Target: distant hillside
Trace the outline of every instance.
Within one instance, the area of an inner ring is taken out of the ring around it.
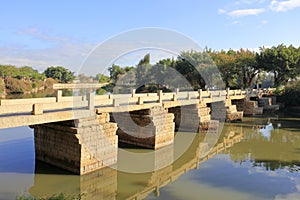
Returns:
[[[47,89],[52,87],[53,83],[56,83],[57,81],[51,78],[47,78],[44,74],[40,73],[32,68],[27,66],[19,68],[18,68],[12,65],[0,65],[0,97],[3,98],[7,95],[10,94],[28,94],[33,93]]]

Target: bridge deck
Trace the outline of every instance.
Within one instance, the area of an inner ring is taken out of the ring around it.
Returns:
[[[241,90],[231,90],[226,92],[225,90],[219,91],[204,91],[200,90],[196,92],[190,91],[191,92],[155,93],[133,94],[94,95],[90,94],[87,96],[80,96],[62,97],[61,91],[58,92],[56,97],[35,98],[27,99],[0,99],[0,128],[7,128],[30,125],[40,124],[61,121],[83,118],[95,114],[95,110],[98,113],[126,112],[151,108],[155,106],[162,106],[166,108],[196,104],[200,101],[204,103],[209,103],[223,101],[226,99],[226,95],[230,97],[230,99],[242,99],[246,97],[246,92]]]

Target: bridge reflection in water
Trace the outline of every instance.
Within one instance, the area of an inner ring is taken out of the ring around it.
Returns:
[[[128,173],[107,167],[85,175],[79,176],[71,174],[65,171],[47,166],[41,163],[37,163],[35,172],[34,185],[29,189],[29,193],[33,196],[38,197],[47,197],[63,193],[69,196],[74,196],[83,195],[81,199],[143,199],[153,192],[157,196],[159,196],[159,190],[163,187],[179,178],[183,174],[190,170],[198,168],[200,163],[204,162],[217,154],[225,151],[243,139],[242,128],[235,126],[224,126],[222,133],[215,145],[211,147],[205,142],[205,134],[185,133],[175,133],[194,137],[193,142],[179,159],[167,166],[160,169],[160,166],[165,166],[165,164],[174,158],[180,147],[180,141],[175,141],[175,143],[160,150],[156,154],[153,165],[157,170],[146,173]],[[141,150],[141,152],[146,151],[153,151],[151,150]],[[203,153],[209,150],[207,155]]]

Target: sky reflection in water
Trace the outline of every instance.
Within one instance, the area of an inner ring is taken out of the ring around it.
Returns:
[[[275,129],[271,134],[269,139],[260,134],[255,125],[267,124],[267,119],[261,118],[245,118],[243,123],[226,125],[223,132],[242,132],[245,140],[200,164],[198,169],[191,168],[185,173],[166,186],[159,189],[159,197],[155,196],[155,191],[148,195],[147,199],[246,199],[300,199],[300,126],[300,118],[271,119]],[[32,131],[27,126],[0,132],[0,199],[14,199],[16,195],[28,192],[32,195],[54,194],[65,191],[72,193],[79,193],[83,191],[92,191],[100,188],[103,194],[107,192],[109,198],[124,199],[138,194],[153,183],[158,182],[162,176],[166,177],[175,170],[192,159],[196,152],[189,152],[184,158],[168,168],[164,169],[159,172],[143,174],[128,174],[111,170],[103,170],[88,176],[79,177],[65,173],[49,166],[35,166],[33,139]],[[280,122],[283,128],[278,129],[274,126]]]

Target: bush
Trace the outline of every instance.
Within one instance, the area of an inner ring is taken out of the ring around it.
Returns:
[[[20,80],[16,78],[12,78],[10,77],[5,80],[6,84],[6,89],[10,91],[10,93],[23,93],[30,92],[32,89],[32,84],[30,80],[26,81],[24,80]]]
[[[300,106],[300,81],[298,81],[292,84],[287,85],[282,91],[278,98],[279,101],[283,103],[285,103],[286,106]]]
[[[0,79],[0,96],[3,95],[5,95],[6,92],[4,80],[1,78]]]
[[[108,91],[104,90],[106,89],[100,88],[96,90],[96,94],[98,95],[102,95],[106,93]]]
[[[57,83],[58,81],[52,78],[47,78],[45,81],[45,88],[53,88],[53,84]]]

